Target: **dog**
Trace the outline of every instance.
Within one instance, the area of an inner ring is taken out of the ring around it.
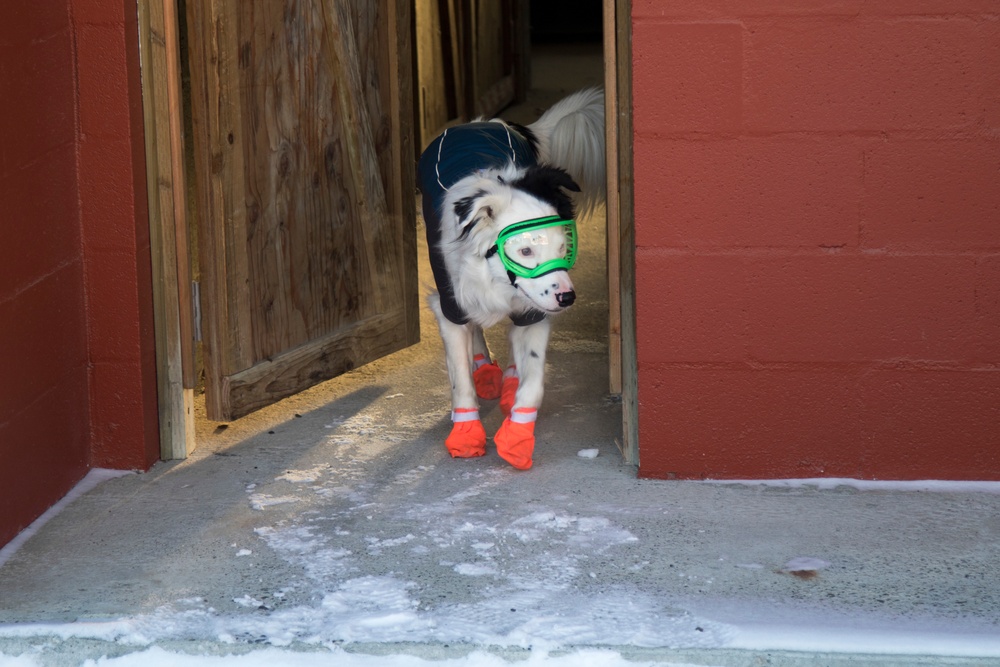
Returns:
[[[589,212],[604,198],[604,95],[598,88],[573,93],[546,111],[535,123],[525,126],[494,119],[475,121],[449,128],[429,144],[419,159],[418,176],[431,265],[437,291],[428,298],[443,341],[451,390],[453,427],[444,444],[452,457],[477,457],[486,454],[486,434],[479,415],[479,399],[498,399],[505,419],[493,439],[499,456],[519,470],[531,468],[535,443],[534,426],[543,395],[546,351],[551,328],[550,317],[570,307],[577,296],[568,273],[575,261],[578,241],[574,214],[577,205]],[[512,324],[509,331],[510,365],[503,371],[488,349],[482,330],[509,318]]]

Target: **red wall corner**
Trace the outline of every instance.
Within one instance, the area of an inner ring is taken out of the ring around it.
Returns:
[[[87,390],[88,370],[83,260],[77,208],[77,191],[73,36],[67,4],[37,3],[12,6],[0,24],[0,98],[18,102],[7,106],[0,130],[0,201],[4,202],[0,217],[6,238],[0,250],[0,409],[0,546],[8,541],[77,482],[89,468],[89,398]]]
[[[633,89],[640,476],[669,478],[786,478],[819,477],[1000,480],[1000,145],[995,138],[1000,119],[1000,25],[995,3],[975,0],[862,4],[852,0],[816,4],[633,0]]]
[[[158,459],[159,451],[152,314],[150,247],[145,182],[145,161],[137,18],[134,4],[117,0],[73,0],[78,59],[80,135],[79,147],[81,207],[88,316],[88,334],[91,364],[90,370],[92,466],[146,470]]]
[[[6,235],[0,252],[0,416],[0,547],[60,498],[94,466],[145,470],[158,458],[158,442],[148,223],[146,212],[143,138],[135,4],[122,0],[73,0],[65,2],[13,3],[0,26],[0,98],[18,102],[7,107],[0,129],[0,224]]]

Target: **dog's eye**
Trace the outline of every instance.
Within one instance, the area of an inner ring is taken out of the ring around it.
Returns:
[[[523,257],[528,258],[533,256],[533,250],[529,247],[524,247],[519,249],[519,254]]]

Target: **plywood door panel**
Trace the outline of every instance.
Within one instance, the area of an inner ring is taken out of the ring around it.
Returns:
[[[192,70],[192,102],[199,207],[203,218],[201,241],[207,406],[210,419],[230,420],[418,340],[410,89],[409,4],[399,0],[213,0],[188,4]]]

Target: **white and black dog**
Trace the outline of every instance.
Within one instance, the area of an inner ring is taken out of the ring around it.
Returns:
[[[498,454],[518,470],[532,466],[535,419],[542,400],[546,351],[550,330],[549,316],[562,311],[574,303],[575,293],[568,272],[575,261],[577,240],[572,193],[579,193],[580,206],[591,209],[604,195],[604,99],[602,91],[591,89],[576,93],[558,102],[527,128],[497,119],[476,121],[450,128],[430,144],[420,158],[418,171],[431,264],[438,292],[429,299],[443,339],[452,391],[452,431],[444,443],[453,457],[474,457],[486,454],[486,434],[479,417],[477,398],[497,399],[506,418],[494,438]],[[510,330],[510,364],[504,372],[490,355],[482,330],[508,318],[514,323]]]

